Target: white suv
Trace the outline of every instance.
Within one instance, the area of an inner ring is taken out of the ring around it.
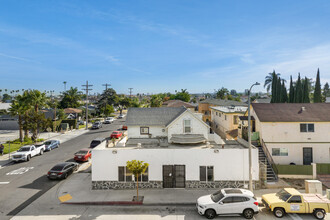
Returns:
[[[223,215],[238,214],[242,215],[246,218],[249,219],[253,218],[254,214],[257,214],[259,211],[257,199],[256,199],[251,191],[243,189],[231,188],[225,188],[214,193],[210,195],[203,196],[198,198],[196,206],[200,215],[205,215],[209,219],[213,219],[217,215]]]

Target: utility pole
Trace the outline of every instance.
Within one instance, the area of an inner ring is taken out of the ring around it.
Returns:
[[[86,88],[82,89],[83,90],[87,91],[86,92],[86,130],[88,130],[88,92],[93,89],[88,88],[94,85],[90,85],[89,86],[88,81],[86,81],[86,85],[81,85]]]
[[[132,92],[133,88],[129,88],[130,92],[129,90],[130,94],[130,99],[132,96]]]
[[[110,86],[112,85],[107,83],[106,84],[102,84],[102,86],[105,86],[105,93],[107,90],[109,85]],[[105,104],[104,115],[106,119],[106,113],[105,115],[107,103],[108,100],[106,95],[106,103]]]

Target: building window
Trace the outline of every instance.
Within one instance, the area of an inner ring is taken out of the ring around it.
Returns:
[[[225,115],[225,120],[227,120],[227,115]]]
[[[314,124],[300,124],[300,132],[314,132]]]
[[[191,120],[187,119],[185,120],[184,121],[184,133],[191,133]]]
[[[140,134],[149,134],[149,127],[140,127]]]
[[[218,112],[216,112],[217,117],[218,116]]]
[[[288,149],[286,148],[272,148],[272,156],[288,156]]]
[[[214,181],[214,167],[212,166],[200,166],[200,181],[206,181],[204,182]]]
[[[238,116],[236,114],[233,119],[234,119],[234,124],[237,125],[238,123]]]
[[[134,182],[132,181],[136,178],[133,178],[133,174],[128,168],[123,166],[119,166],[118,169],[118,181],[123,182]],[[145,172],[141,175],[139,177],[139,182],[148,182],[148,167]]]

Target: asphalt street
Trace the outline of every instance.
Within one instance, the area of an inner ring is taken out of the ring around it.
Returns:
[[[45,152],[43,155],[34,157],[28,162],[12,163],[0,169],[0,219],[9,219],[21,211],[49,190],[61,182],[62,181],[49,181],[46,176],[46,174],[56,163],[67,161],[72,161],[74,153],[83,148],[87,148],[92,140],[96,138],[108,138],[113,131],[121,128],[125,120],[126,119],[120,119],[109,125],[105,125],[100,129],[90,131],[66,142],[60,145],[60,147],[49,152]]]

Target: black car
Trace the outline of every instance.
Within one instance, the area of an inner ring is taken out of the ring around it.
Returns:
[[[95,138],[92,142],[91,141],[90,148],[94,148],[104,141],[106,139],[100,138],[96,139]]]
[[[64,163],[60,163],[54,166],[47,174],[48,179],[65,179],[71,174],[75,171],[78,170],[79,164],[74,162],[62,162]]]

